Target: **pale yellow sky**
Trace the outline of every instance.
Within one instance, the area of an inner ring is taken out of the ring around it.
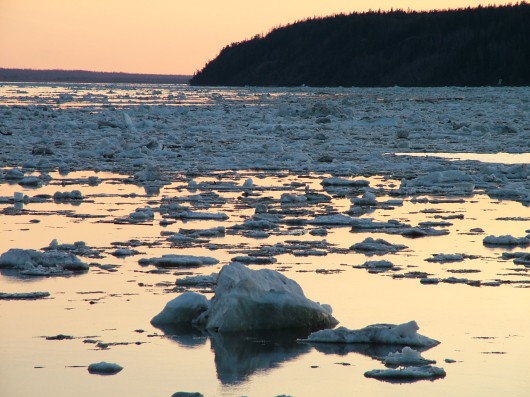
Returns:
[[[421,10],[455,8],[471,6],[509,3],[505,2],[470,0],[383,0],[379,1],[337,0],[198,0],[190,1],[160,0],[0,0],[0,67],[11,68],[62,69],[172,74],[192,74],[203,67],[207,61],[214,58],[225,45],[252,37],[257,34],[266,33],[272,28],[314,16],[330,15],[334,13],[396,8]]]

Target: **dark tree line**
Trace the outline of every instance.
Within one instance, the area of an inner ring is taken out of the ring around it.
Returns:
[[[359,13],[312,19],[276,29],[264,37],[258,36],[246,41],[229,45],[190,80],[191,85],[266,86],[384,86],[470,86],[497,85],[501,80],[503,85],[523,86],[530,85],[530,5],[524,2],[514,5],[425,12],[408,12],[400,11]]]
[[[142,74],[124,73],[102,72],[95,72],[75,70],[43,70],[21,69],[12,69],[0,68],[0,82],[31,82],[84,83],[134,83],[157,84],[171,84],[188,83],[190,76],[176,75]]]

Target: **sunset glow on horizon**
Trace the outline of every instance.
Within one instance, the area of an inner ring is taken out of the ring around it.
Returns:
[[[406,9],[417,10],[448,9],[505,4],[509,2],[461,0],[408,1],[400,0],[383,0],[376,2],[369,2],[341,0],[300,0],[284,1],[276,0],[251,2],[240,0],[181,2],[166,0],[94,0],[90,1],[52,0],[0,0],[0,68],[54,69],[163,74],[192,74],[216,56],[222,48],[231,43],[245,40],[259,34],[265,34],[276,27],[313,17],[372,10]]]

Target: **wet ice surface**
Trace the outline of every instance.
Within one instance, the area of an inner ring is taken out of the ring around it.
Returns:
[[[0,135],[0,255],[15,249],[77,258],[88,265],[88,271],[25,268],[29,260],[0,267],[0,338],[3,359],[1,394],[35,395],[110,394],[169,395],[180,390],[197,391],[207,395],[295,395],[364,394],[414,395],[435,394],[525,395],[528,390],[528,317],[530,194],[528,158],[530,95],[526,89],[457,89],[317,90],[195,89],[175,86],[37,85],[1,86]],[[189,329],[163,333],[149,322],[172,299],[186,290],[212,297],[216,272],[234,259],[254,269],[276,269],[299,284],[310,299],[330,304],[340,325],[353,330],[380,323],[400,324],[414,318],[425,334],[441,342],[426,356],[444,367],[446,378],[397,386],[362,376],[383,366],[376,361],[402,350],[403,346],[312,346],[296,341],[308,337],[294,333],[212,334]],[[126,369],[113,377],[90,377],[85,367],[98,362],[117,362]],[[465,153],[517,152],[515,164],[509,164],[510,154],[497,155],[506,163],[467,161]],[[461,160],[391,154],[402,152],[456,152]]]

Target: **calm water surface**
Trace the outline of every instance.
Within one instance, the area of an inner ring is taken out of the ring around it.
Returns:
[[[530,210],[517,202],[497,201],[477,194],[454,203],[435,204],[405,200],[402,206],[376,210],[366,215],[380,221],[395,219],[413,224],[440,215],[466,214],[463,219],[454,219],[448,235],[415,239],[377,233],[352,233],[349,227],[332,227],[326,237],[309,236],[309,226],[282,226],[266,240],[259,240],[231,234],[210,240],[219,248],[213,251],[203,244],[187,248],[173,248],[160,233],[185,228],[231,227],[253,213],[241,199],[241,190],[206,189],[202,192],[216,191],[222,199],[206,211],[228,213],[228,221],[181,221],[165,227],[159,225],[160,214],[146,224],[126,224],[114,222],[139,207],[157,204],[162,197],[184,198],[199,192],[189,192],[184,178],[162,188],[159,195],[146,195],[144,189],[129,182],[123,175],[86,173],[54,174],[51,183],[38,190],[25,190],[17,185],[2,185],[1,195],[8,197],[18,190],[30,196],[62,190],[80,189],[85,197],[79,206],[49,202],[24,205],[21,215],[2,215],[0,250],[46,247],[54,237],[64,244],[81,240],[102,251],[103,258],[93,262],[119,265],[115,273],[92,267],[88,273],[72,277],[22,278],[4,274],[0,279],[2,292],[50,291],[52,298],[38,301],[0,301],[0,334],[2,394],[16,396],[45,395],[169,395],[178,390],[199,391],[206,395],[250,395],[254,396],[293,395],[426,395],[498,395],[504,392],[523,397],[529,389],[528,372],[529,336],[527,273],[499,256],[506,250],[485,248],[481,242],[486,234],[522,234],[528,226]],[[295,257],[289,254],[279,255],[277,264],[268,266],[299,282],[308,298],[333,306],[335,316],[345,327],[356,328],[379,322],[396,323],[417,320],[423,334],[443,342],[423,355],[434,360],[448,372],[444,379],[406,384],[392,384],[364,378],[364,372],[384,366],[372,357],[381,351],[360,351],[353,346],[312,346],[296,342],[293,336],[255,338],[238,335],[209,335],[197,333],[168,337],[148,323],[176,293],[171,291],[180,269],[159,273],[138,264],[138,259],[172,253],[213,256],[221,261],[221,265],[187,270],[195,274],[211,274],[242,250],[294,240],[326,240],[333,245],[325,257]],[[254,179],[256,197],[276,199],[283,193],[301,194],[305,185],[323,192],[318,175],[301,176],[280,174],[228,173],[195,178],[197,182],[230,182],[239,187],[249,176]],[[401,269],[389,274],[373,274],[351,267],[379,257],[340,251],[368,236],[406,245],[410,248],[395,255],[384,256]],[[497,287],[474,287],[463,284],[422,285],[417,278],[400,278],[410,271],[428,272],[434,277],[462,276],[471,280],[511,282]],[[142,240],[141,255],[120,259],[110,256],[113,241]],[[117,362],[126,369],[111,377],[89,375],[84,366],[99,361]],[[471,253],[478,257],[457,263],[439,264],[424,261],[435,253]],[[345,212],[351,203],[339,195],[326,205]],[[308,219],[323,211],[322,205],[299,207],[305,211],[299,218]],[[47,340],[42,337],[60,334],[74,335],[73,340]],[[102,180],[97,187],[82,182],[94,174]],[[86,338],[114,344],[107,349],[98,348]],[[374,177],[371,185],[387,186],[395,182]],[[461,274],[450,271],[473,269],[478,272]],[[527,221],[505,219],[516,214]],[[482,228],[484,233],[469,233],[473,228]],[[101,216],[83,219],[80,214]],[[457,360],[449,365],[444,359]],[[2,204],[3,210],[13,204]],[[391,199],[382,195],[377,200]]]

